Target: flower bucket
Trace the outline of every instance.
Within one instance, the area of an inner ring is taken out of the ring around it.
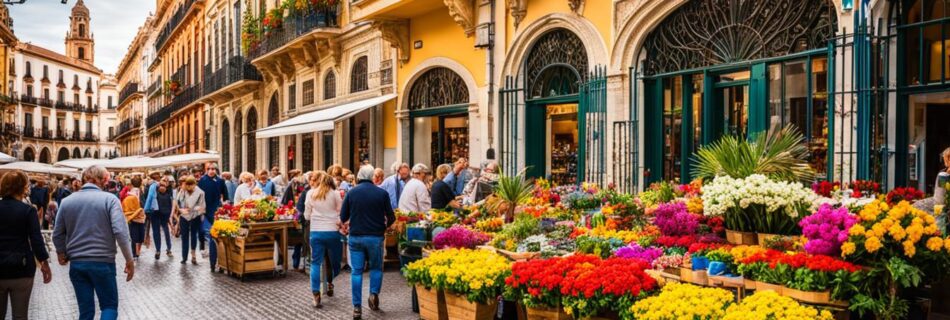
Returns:
[[[570,320],[573,318],[565,312],[562,308],[551,308],[535,307],[537,308],[527,307],[526,310],[527,318],[533,320]]]
[[[752,232],[745,232],[730,230],[726,229],[726,238],[728,243],[735,245],[758,245],[756,234]]]
[[[448,319],[446,304],[446,300],[444,292],[440,290],[428,289],[420,285],[415,286],[419,308],[419,314],[421,319],[426,320],[444,320]]]
[[[451,293],[445,293],[445,305],[448,318],[454,320],[490,320],[494,319],[497,308],[497,301],[493,300],[488,304],[475,303],[468,301],[465,297]]]
[[[691,261],[692,270],[704,270],[708,268],[709,261],[708,258],[704,257],[693,257],[692,256]]]
[[[411,225],[407,227],[407,240],[410,241],[416,240],[421,241],[427,241],[426,233],[426,229],[416,226]]]
[[[727,268],[726,264],[720,261],[710,261],[708,267],[708,274],[711,275],[723,275],[728,271]]]
[[[759,281],[757,281],[756,286],[756,290],[759,291],[765,291],[769,290],[774,291],[777,293],[781,295],[783,294],[785,289],[786,289],[785,286],[768,283]]]
[[[831,300],[831,294],[830,290],[820,291],[816,292],[810,291],[803,291],[785,287],[783,290],[782,294],[802,302],[813,304],[820,304],[824,305],[829,303]]]

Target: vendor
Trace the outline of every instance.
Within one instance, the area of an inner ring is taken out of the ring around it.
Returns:
[[[443,180],[453,168],[447,164],[443,164],[438,166],[435,173],[435,181],[432,186],[430,191],[431,197],[431,205],[433,209],[447,209],[458,208],[460,207],[459,202],[456,198],[453,190],[450,185]]]

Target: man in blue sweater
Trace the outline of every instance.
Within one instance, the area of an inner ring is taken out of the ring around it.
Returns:
[[[113,195],[101,190],[112,174],[100,166],[92,166],[83,171],[82,178],[85,183],[82,188],[67,198],[63,199],[57,216],[52,238],[61,265],[70,264],[69,276],[74,289],[79,309],[79,319],[93,319],[95,315],[95,301],[98,297],[101,314],[99,319],[117,319],[118,297],[116,278],[116,248],[119,248],[125,260],[125,270],[127,281],[131,280],[135,272],[128,226],[119,199]]]
[[[228,193],[227,188],[224,182],[217,174],[217,168],[213,166],[209,166],[205,174],[200,179],[197,184],[203,192],[205,196],[205,209],[204,218],[202,224],[200,239],[202,252],[207,241],[209,250],[209,262],[212,272],[216,271],[216,265],[217,251],[216,244],[210,236],[210,230],[213,224],[215,213],[224,201],[228,201]]]
[[[375,169],[369,165],[363,165],[357,175],[358,185],[350,190],[345,196],[341,209],[341,224],[348,224],[348,245],[352,269],[351,276],[352,300],[354,306],[353,319],[361,319],[362,311],[361,305],[362,299],[362,281],[364,265],[368,267],[370,275],[370,296],[367,303],[372,311],[379,311],[379,299],[378,295],[381,289],[383,274],[383,256],[384,236],[387,229],[394,223],[396,218],[387,192],[373,184],[372,179]]]

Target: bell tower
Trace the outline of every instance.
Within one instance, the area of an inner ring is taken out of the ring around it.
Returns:
[[[70,22],[70,28],[67,33],[65,41],[66,47],[66,54],[70,57],[78,59],[93,64],[94,62],[94,38],[90,29],[90,17],[88,8],[85,6],[83,0],[78,0],[71,11]]]

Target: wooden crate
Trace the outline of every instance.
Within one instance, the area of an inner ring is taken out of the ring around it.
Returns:
[[[535,320],[570,320],[573,318],[565,312],[562,308],[536,308],[528,307],[526,313],[528,319]]]
[[[497,301],[493,300],[489,304],[485,304],[470,302],[463,296],[450,293],[445,293],[446,309],[448,318],[454,320],[493,320],[497,310]]]
[[[242,278],[248,274],[263,273],[276,273],[276,259],[274,249],[275,243],[280,243],[281,251],[286,252],[287,234],[287,228],[292,225],[294,221],[281,221],[277,222],[252,223],[245,226],[241,233],[242,235],[222,242],[224,247],[219,254],[219,261],[225,262],[221,265],[231,274]]]
[[[440,290],[429,289],[417,284],[415,287],[419,309],[420,318],[424,320],[444,320],[448,319],[444,292]]]

